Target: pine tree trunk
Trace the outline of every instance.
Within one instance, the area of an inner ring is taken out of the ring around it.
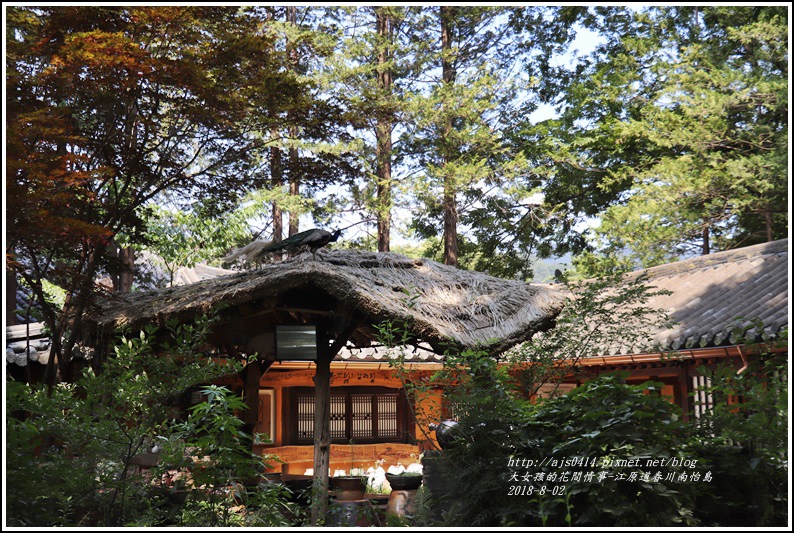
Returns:
[[[377,191],[378,252],[386,252],[390,251],[390,217],[392,198],[392,172],[391,165],[392,143],[392,118],[390,109],[379,111],[376,128]],[[390,99],[393,79],[393,73],[388,65],[391,58],[390,47],[385,43],[390,43],[392,38],[393,22],[388,12],[388,8],[376,8],[376,17],[377,31],[383,45],[378,55],[378,86],[385,98]]]
[[[279,188],[283,183],[283,170],[281,156],[281,150],[276,147],[270,147],[271,180],[273,188]],[[277,202],[276,200],[272,204],[273,230],[272,242],[280,242],[283,238],[283,222],[282,211]],[[280,252],[275,254],[275,259],[280,260],[283,258]],[[277,138],[279,132],[273,131],[273,138]]]
[[[441,145],[445,147],[442,157],[445,169],[444,178],[444,196],[443,200],[444,218],[444,263],[453,266],[457,266],[458,260],[457,225],[458,219],[456,200],[456,188],[453,177],[446,169],[452,159],[452,154],[448,153],[448,144],[447,140],[452,131],[452,120],[448,119],[445,125],[444,138]],[[450,59],[452,36],[452,16],[454,7],[446,6],[440,6],[442,53],[442,76],[444,84],[454,84],[456,79],[456,71]]]
[[[298,152],[297,148],[291,147],[289,150],[289,194],[292,196],[299,196],[298,157]],[[289,237],[297,234],[299,230],[299,213],[295,212],[290,212],[289,217]],[[297,66],[298,58],[296,48],[288,41],[287,46],[290,63],[294,70]],[[297,24],[297,7],[293,6],[287,6],[287,22],[293,26]],[[291,116],[290,118],[289,138],[294,141],[297,137],[297,129]]]
[[[772,214],[768,208],[764,213],[765,217],[766,233],[767,242],[770,242],[774,240],[773,237],[774,236]]]

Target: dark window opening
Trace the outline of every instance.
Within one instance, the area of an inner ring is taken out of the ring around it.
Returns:
[[[397,389],[369,387],[332,388],[330,403],[330,435],[333,443],[340,443],[411,442],[411,424],[407,421],[408,410],[404,393]],[[315,397],[313,388],[292,388],[285,418],[287,425],[290,444],[309,444],[313,442]]]

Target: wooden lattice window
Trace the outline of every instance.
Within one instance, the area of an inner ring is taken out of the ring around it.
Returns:
[[[406,419],[407,409],[404,393],[396,389],[368,387],[351,387],[332,390],[330,401],[330,432],[332,441],[336,443],[346,443],[352,441],[356,443],[389,442],[409,442],[409,425]],[[295,444],[307,444],[313,442],[315,400],[314,389],[304,388],[292,388],[290,392],[290,402],[285,417],[290,443]]]
[[[694,393],[693,409],[694,419],[699,420],[714,408],[714,397],[708,390],[712,385],[710,377],[702,375],[696,375],[691,377],[692,381],[692,389]]]

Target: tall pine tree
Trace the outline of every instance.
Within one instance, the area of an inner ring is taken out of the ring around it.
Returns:
[[[525,129],[529,156],[543,162],[546,203],[558,213],[555,236],[561,237],[547,250],[566,251],[583,249],[586,243],[572,239],[564,223],[584,216],[597,217],[600,223],[591,242],[612,255],[628,252],[636,265],[650,266],[693,254],[702,254],[784,237],[787,229],[788,61],[786,8],[781,7],[717,6],[648,8],[637,12],[621,9],[599,9],[595,20],[606,40],[584,67],[580,81],[571,85],[561,102],[565,107],[560,118]]]

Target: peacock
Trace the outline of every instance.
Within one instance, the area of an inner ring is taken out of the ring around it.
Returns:
[[[231,253],[222,259],[222,265],[226,268],[239,258],[243,258],[243,261],[252,263],[257,262],[261,258],[262,250],[274,243],[272,241],[256,240],[243,247],[233,250]]]
[[[312,252],[313,260],[316,260],[316,251],[329,243],[337,241],[341,235],[342,231],[338,229],[332,233],[326,230],[315,228],[298,233],[280,241],[264,246],[259,253],[271,253],[285,250],[289,252],[293,252],[305,246]]]

